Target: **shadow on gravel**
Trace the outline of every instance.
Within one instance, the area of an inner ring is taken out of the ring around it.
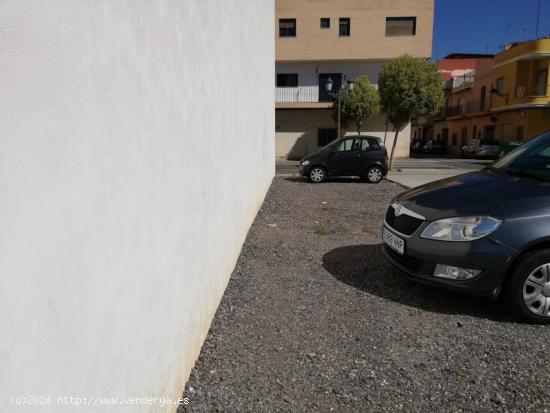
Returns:
[[[417,283],[395,270],[386,261],[382,253],[382,244],[374,245],[359,245],[336,248],[323,255],[323,267],[341,282],[376,296],[401,304],[434,313],[465,315],[497,321],[515,322],[510,317],[506,315],[496,302],[486,299],[467,296],[428,286]]]

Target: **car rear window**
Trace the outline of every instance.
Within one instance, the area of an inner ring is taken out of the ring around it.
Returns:
[[[378,140],[374,139],[367,139],[369,144],[369,150],[374,151],[382,150],[379,143]]]

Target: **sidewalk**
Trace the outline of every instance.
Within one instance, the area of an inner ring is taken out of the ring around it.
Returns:
[[[427,183],[459,175],[470,172],[473,170],[459,169],[395,169],[388,174],[386,178],[391,181],[408,188],[412,188],[423,185]]]

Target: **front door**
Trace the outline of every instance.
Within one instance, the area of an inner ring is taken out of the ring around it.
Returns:
[[[348,176],[356,174],[358,163],[360,159],[360,155],[359,140],[352,138],[348,138],[341,141],[330,154],[328,165],[329,173],[330,175]]]
[[[332,88],[332,92],[336,92],[340,90],[342,83],[342,73],[320,73],[319,76],[319,102],[329,102],[333,100],[330,95],[330,94],[326,89],[326,83],[329,78],[332,80],[333,84]]]

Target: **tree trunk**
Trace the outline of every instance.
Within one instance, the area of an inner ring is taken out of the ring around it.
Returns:
[[[361,131],[361,124],[359,123],[357,123],[357,127],[358,135],[360,135]]]
[[[388,131],[389,123],[386,119],[385,126],[385,131],[384,138],[383,142],[385,146],[386,144],[386,140]]]
[[[395,129],[395,132],[394,141],[392,145],[391,153],[390,158],[389,165],[388,169],[391,171],[393,167],[394,153],[396,147],[399,131],[400,127],[394,125]]]

